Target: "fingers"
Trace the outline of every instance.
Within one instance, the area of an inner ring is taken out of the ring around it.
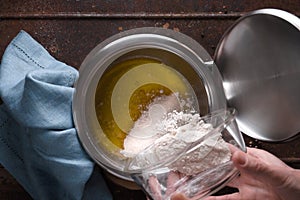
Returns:
[[[241,187],[240,178],[241,177],[237,177],[235,178],[228,183],[227,184],[228,187],[237,188],[239,188],[240,185]]]
[[[241,197],[239,193],[232,193],[234,194],[230,194],[221,196],[211,196],[204,199],[205,200],[241,200]],[[182,194],[179,193],[174,195],[171,198],[171,200],[188,200],[188,198],[187,198]]]
[[[188,200],[183,194],[179,193],[177,194],[172,195],[171,200]]]
[[[152,196],[154,200],[162,200],[163,198],[161,193],[161,189],[162,189],[160,184],[155,176],[150,176],[148,180],[149,188],[150,186],[151,196]],[[176,172],[172,171],[170,171],[168,176],[167,183],[167,187],[166,194],[167,196],[175,192],[177,186],[176,184],[180,178],[180,174]],[[181,196],[178,197],[177,198],[175,194],[175,200],[177,199],[180,200]]]
[[[167,183],[167,187],[166,194],[167,196],[174,192],[175,192],[177,185],[176,187],[176,183],[179,179],[180,181],[180,174],[176,172],[172,171],[170,171],[168,176]]]
[[[149,188],[150,186],[151,196],[152,196],[154,200],[162,200],[161,189],[161,187],[156,177],[154,176],[150,176],[148,180]]]
[[[246,153],[239,151],[235,151],[232,156],[232,160],[236,167],[241,168],[243,168],[246,162],[248,163],[246,164],[249,164],[248,157],[249,157]]]
[[[284,183],[287,179],[288,174],[289,176],[288,169],[285,165],[280,165],[276,166],[276,163],[270,165],[270,164],[264,160],[268,159],[268,157],[258,157],[262,155],[257,154],[258,150],[250,150],[249,152],[250,154],[245,153],[241,151],[236,151],[232,156],[232,160],[235,166],[238,168],[242,175],[245,174],[264,183],[273,185],[274,186],[278,186]],[[273,160],[273,156],[271,161],[276,162],[277,158]],[[254,154],[257,156],[252,156]],[[269,181],[272,180],[271,182]]]
[[[272,154],[268,152],[261,149],[252,148],[248,148],[248,154],[259,159],[267,164],[274,166],[283,167],[288,167],[285,163],[278,158]]]
[[[241,151],[239,148],[232,144],[228,143],[227,144],[228,146],[230,151],[231,151],[232,154],[237,151]]]
[[[238,193],[232,193],[234,194],[230,194],[221,196],[211,196],[204,199],[205,200],[240,200],[241,198],[240,194]]]

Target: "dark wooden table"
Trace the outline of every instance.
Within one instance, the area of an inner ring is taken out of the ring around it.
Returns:
[[[300,16],[300,0],[277,1],[267,0],[253,0],[249,1],[231,0],[216,1],[200,0],[126,0],[112,0],[108,1],[86,0],[55,0],[51,1],[23,0],[1,0],[0,5],[0,58],[8,44],[21,29],[25,30],[44,46],[54,57],[78,69],[87,54],[98,44],[110,36],[125,30],[146,26],[167,28],[179,31],[193,38],[198,42],[213,56],[216,47],[220,39],[228,27],[236,20],[244,14],[250,11],[262,8],[279,8]],[[300,138],[295,138],[284,143],[269,143],[256,140],[245,136],[247,146],[265,149],[274,154],[293,167],[300,168]],[[32,199],[4,168],[0,165],[0,199]],[[115,199],[146,199],[142,191],[129,190],[119,186],[107,180],[109,186]],[[230,190],[223,190],[225,193]]]

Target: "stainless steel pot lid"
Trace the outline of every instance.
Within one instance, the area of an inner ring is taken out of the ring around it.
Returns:
[[[215,61],[223,77],[223,85],[229,106],[236,108],[238,112],[237,119],[238,124],[242,132],[254,138],[266,141],[282,141],[296,135],[300,130],[300,19],[297,17],[285,11],[274,9],[262,9],[250,13],[240,18],[225,34],[221,40],[216,50]]]

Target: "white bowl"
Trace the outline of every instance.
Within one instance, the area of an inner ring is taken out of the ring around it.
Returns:
[[[153,58],[171,67],[185,78],[188,82],[193,91],[196,98],[193,104],[197,105],[196,109],[203,115],[215,110],[221,109],[226,107],[225,95],[223,89],[221,76],[217,68],[209,54],[195,41],[189,37],[181,33],[166,29],[158,28],[139,28],[123,32],[105,40],[91,51],[82,64],[79,71],[80,75],[75,85],[75,92],[73,100],[73,112],[74,122],[80,139],[85,149],[94,161],[105,169],[110,173],[122,179],[132,181],[130,174],[124,171],[127,161],[120,153],[120,147],[114,145],[110,139],[104,134],[103,127],[99,124],[95,107],[95,100],[98,84],[102,77],[114,64],[130,58],[142,57]],[[118,117],[116,113],[114,117]],[[110,80],[106,82],[109,84]]]

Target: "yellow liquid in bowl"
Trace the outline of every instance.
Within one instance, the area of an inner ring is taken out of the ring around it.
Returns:
[[[104,73],[98,83],[95,98],[95,106],[97,118],[100,126],[103,132],[110,141],[119,148],[123,148],[123,142],[127,134],[133,126],[135,121],[141,116],[142,112],[147,110],[148,105],[153,102],[154,99],[160,96],[166,96],[177,93],[180,98],[187,99],[191,102],[194,102],[189,107],[198,111],[198,106],[196,96],[188,81],[176,70],[154,59],[146,58],[135,58],[111,65]]]

